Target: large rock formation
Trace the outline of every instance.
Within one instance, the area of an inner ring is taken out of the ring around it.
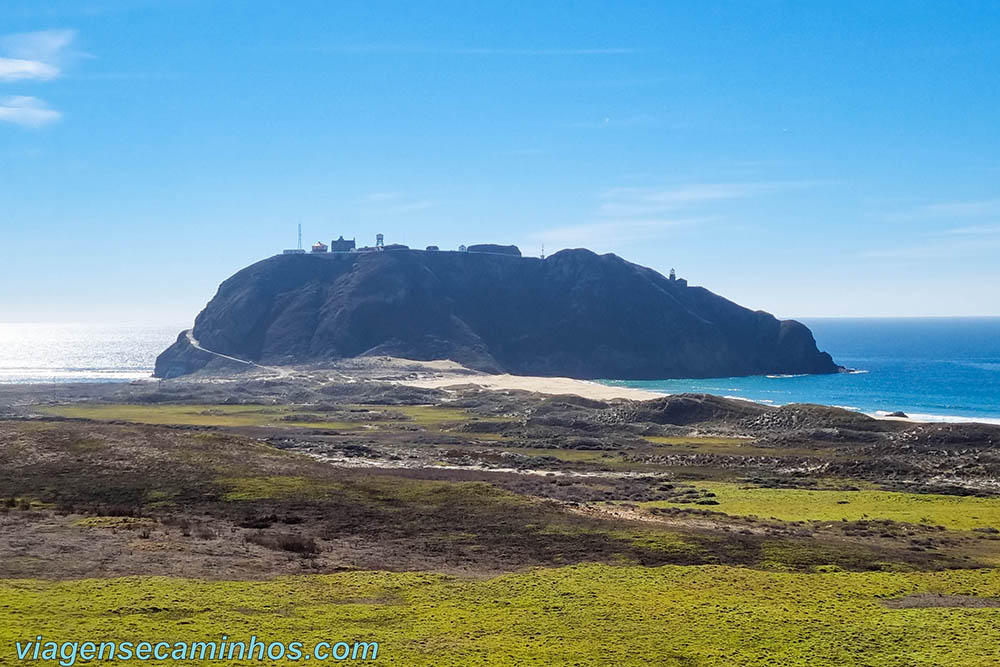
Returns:
[[[265,364],[311,363],[361,355],[389,355],[421,360],[448,358],[479,369],[529,375],[549,375],[589,378],[650,379],[768,374],[831,373],[839,369],[828,354],[818,351],[810,329],[795,321],[779,321],[768,313],[748,310],[701,287],[692,287],[617,257],[579,249],[561,251],[543,260],[499,254],[397,250],[378,252],[275,256],[245,268],[224,282],[194,323],[193,336],[204,350]],[[195,347],[186,332],[156,360],[157,377],[173,377],[228,361]]]

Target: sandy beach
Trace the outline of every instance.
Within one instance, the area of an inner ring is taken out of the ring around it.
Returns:
[[[663,393],[654,392],[625,387],[606,386],[596,382],[559,377],[518,376],[507,374],[494,375],[477,373],[461,376],[447,374],[415,380],[402,381],[401,384],[417,387],[445,389],[454,386],[463,386],[474,385],[491,390],[520,390],[555,395],[573,395],[595,400],[627,399],[642,400],[663,397]]]
[[[627,387],[605,385],[598,382],[561,377],[520,376],[508,374],[491,374],[475,371],[450,360],[418,361],[387,357],[377,357],[365,362],[358,360],[344,363],[356,371],[364,369],[363,375],[371,379],[389,380],[408,386],[439,389],[467,387],[472,385],[489,390],[518,390],[551,395],[573,395],[595,400],[629,399],[634,400],[646,400],[660,398],[669,394]],[[861,412],[876,419],[912,423],[971,423],[1000,424],[1000,420],[985,418],[972,418],[922,414],[908,414],[904,417],[875,412]],[[399,373],[405,373],[401,379]]]

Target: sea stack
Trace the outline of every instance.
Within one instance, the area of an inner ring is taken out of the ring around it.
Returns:
[[[585,249],[563,250],[543,259],[523,256],[506,246],[470,246],[466,252],[409,250],[401,247],[379,251],[282,254],[257,262],[228,278],[196,320],[190,335],[186,332],[156,360],[155,376],[168,378],[232,363],[217,354],[269,365],[321,363],[360,355],[388,355],[418,360],[450,359],[474,368],[492,372],[579,378],[650,379],[712,377],[764,374],[819,374],[841,370],[828,354],[818,350],[810,329],[795,320],[779,320],[766,312],[749,310],[703,288],[629,262],[613,254],[599,255]]]

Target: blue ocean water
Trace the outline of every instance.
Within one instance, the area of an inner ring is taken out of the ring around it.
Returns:
[[[856,370],[851,373],[821,376],[760,376],[736,378],[647,381],[605,381],[610,384],[629,386],[667,393],[703,392],[781,405],[794,402],[805,402],[841,406],[873,414],[901,411],[916,419],[946,421],[974,420],[1000,423],[1000,318],[912,318],[850,319],[802,319],[813,332],[820,348],[830,353],[838,364]]]
[[[924,318],[916,319],[803,319],[812,330],[821,348],[831,353],[837,362],[857,372],[822,376],[764,377],[646,381],[605,381],[609,384],[630,386],[668,393],[705,392],[780,405],[793,402],[807,402],[841,406],[875,414],[900,410],[917,419],[945,421],[967,419],[1000,423],[1000,318]],[[127,381],[151,377],[155,356],[173,342],[183,325],[153,327],[85,324],[0,324],[0,383],[81,382]]]
[[[156,356],[174,341],[183,326],[129,326],[102,324],[0,323],[0,384],[28,384],[58,382],[123,382],[151,377]]]

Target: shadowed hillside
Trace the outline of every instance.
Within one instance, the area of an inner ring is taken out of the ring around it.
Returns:
[[[796,321],[779,321],[768,313],[746,309],[700,287],[693,287],[612,255],[580,249],[562,251],[544,259],[495,254],[401,250],[271,257],[246,268],[222,283],[217,294],[197,318],[192,335],[206,350],[265,364],[312,363],[362,355],[389,355],[420,360],[451,359],[478,369],[528,375],[634,379],[725,376],[780,373],[830,373],[839,370],[829,355],[818,350],[810,330]],[[186,333],[156,360],[157,377],[174,377],[226,362],[192,346]]]

